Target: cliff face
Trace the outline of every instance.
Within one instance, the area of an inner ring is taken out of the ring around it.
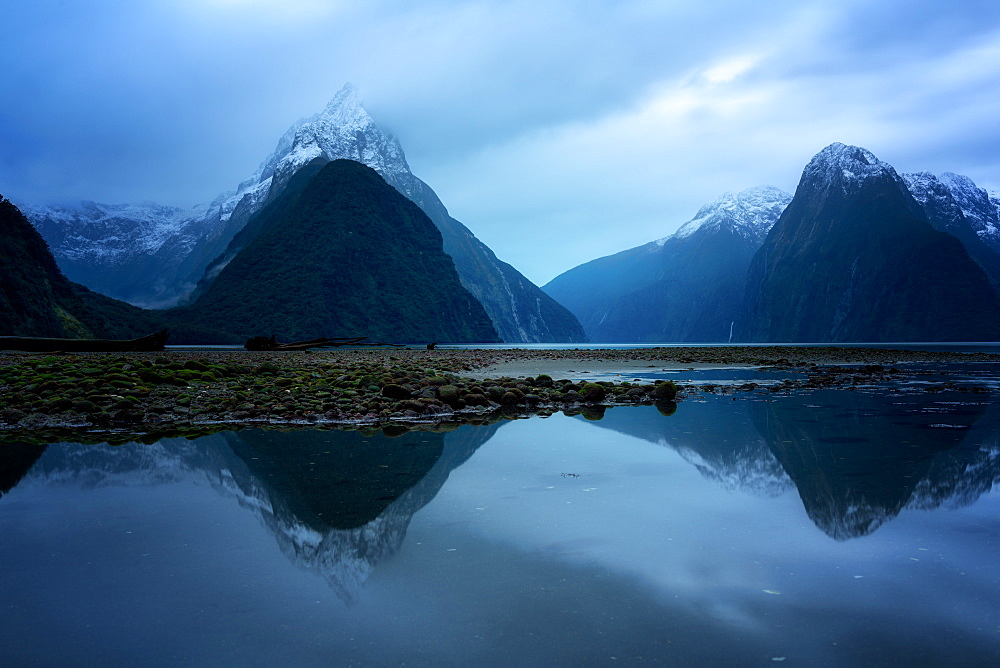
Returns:
[[[745,317],[735,340],[773,342],[995,341],[1000,334],[1000,303],[984,271],[972,260],[960,241],[948,233],[935,230],[896,172],[865,149],[835,144],[821,151],[807,166],[793,198],[754,257],[748,273]]]

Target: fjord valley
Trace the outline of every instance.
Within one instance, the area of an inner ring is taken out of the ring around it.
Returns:
[[[156,307],[142,318],[172,328],[174,343],[239,343],[251,335],[276,335],[285,340],[333,336],[369,336],[370,340],[533,343],[851,342],[989,340],[1000,338],[997,299],[1000,283],[1000,202],[964,176],[921,173],[900,175],[865,149],[833,143],[810,160],[793,196],[770,186],[721,195],[668,237],[574,267],[539,289],[450,215],[433,190],[411,172],[399,141],[379,128],[364,107],[354,86],[346,85],[319,114],[294,122],[253,175],[208,205],[185,210],[154,204],[109,205],[87,202],[76,207],[21,204],[22,211],[47,242],[61,271],[70,279],[139,307]],[[298,203],[305,189],[316,202],[338,181],[327,177],[324,187],[310,185],[325,164],[350,159],[373,169],[386,187],[368,199],[392,199],[392,191],[417,206],[435,229],[411,226],[411,216],[376,216],[382,226],[377,234],[364,213],[333,205],[324,210]],[[447,263],[423,263],[425,242],[442,248]],[[450,294],[468,306],[440,301]]]
[[[972,0],[712,2],[464,0],[437,2],[278,0],[38,0],[4,3],[0,60],[0,534],[0,666],[462,666],[500,668],[515,666],[1000,666],[1000,172],[1000,3]]]

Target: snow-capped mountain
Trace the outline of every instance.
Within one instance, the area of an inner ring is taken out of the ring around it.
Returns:
[[[693,219],[683,224],[675,233],[656,242],[662,248],[672,237],[677,239],[690,236],[695,233],[718,232],[723,229],[728,229],[752,243],[760,244],[791,199],[791,195],[777,188],[770,186],[758,186],[736,193],[727,192],[712,202],[702,207]]]
[[[48,241],[61,267],[75,280],[113,296],[142,305],[166,307],[184,300],[199,282],[207,284],[242,247],[230,245],[237,233],[268,203],[282,192],[291,177],[309,163],[345,158],[361,162],[376,170],[389,184],[421,207],[442,233],[445,252],[451,256],[464,286],[482,303],[503,340],[510,342],[566,342],[586,340],[582,328],[571,314],[509,265],[503,262],[465,226],[451,217],[432,189],[411,173],[399,141],[382,131],[364,108],[355,87],[348,85],[339,91],[321,113],[293,124],[252,176],[208,205],[187,212],[156,205],[85,205],[78,210],[26,206],[26,215]]]
[[[443,434],[412,432],[409,443],[392,442],[382,447],[406,452],[421,447],[413,444],[425,439],[434,442],[433,456],[426,457],[422,468],[389,469],[387,476],[408,481],[391,501],[381,501],[378,514],[363,515],[362,520],[345,527],[313,512],[300,499],[310,494],[308,477],[293,472],[275,483],[275,471],[261,466],[251,443],[253,432],[224,432],[196,439],[166,439],[153,444],[132,443],[124,446],[59,444],[46,447],[42,453],[25,453],[28,469],[10,488],[38,486],[95,489],[110,487],[148,487],[189,483],[209,486],[258,518],[292,563],[323,578],[342,600],[353,601],[380,562],[394,553],[402,543],[413,515],[433,499],[454,469],[466,460],[501,427],[500,423]],[[358,432],[305,432],[267,433],[276,440],[280,451],[283,438],[292,449],[291,459],[305,461],[295,447],[303,444],[303,437],[323,440],[321,451],[339,446],[346,460],[357,459]],[[372,502],[363,492],[350,501],[360,507]],[[382,460],[372,461],[370,466],[381,469]]]
[[[770,342],[993,341],[1000,335],[1000,302],[988,278],[956,237],[933,228],[926,214],[895,170],[865,149],[836,143],[825,148],[806,165],[794,197],[751,262],[747,283],[745,315],[736,340]]]
[[[72,280],[104,294],[145,307],[154,308],[172,305],[178,297],[178,285],[193,268],[186,263],[193,251],[211,231],[213,223],[220,213],[219,204],[201,206],[186,210],[150,203],[112,205],[86,201],[76,206],[44,206],[21,204],[22,211],[45,239],[63,272]]]
[[[746,271],[750,260],[791,198],[789,194],[769,185],[723,195],[701,208],[695,217],[668,237],[577,266],[554,279],[543,288],[576,315],[593,341],[696,342],[723,342],[728,340],[733,322],[741,313]]]
[[[1000,253],[1000,197],[996,193],[990,194],[984,189],[979,187],[968,177],[947,172],[939,176],[941,182],[948,188],[965,215],[970,224],[982,240],[995,251]]]
[[[465,226],[453,218],[430,187],[412,174],[399,141],[382,131],[364,108],[355,89],[347,84],[320,114],[297,122],[287,131],[270,157],[263,162],[255,175],[241,184],[236,193],[226,199],[227,203],[235,202],[230,218],[225,220],[227,243],[263,205],[281,193],[294,173],[317,160],[329,161],[341,158],[355,160],[372,167],[391,185],[421,208],[441,231],[445,250],[454,261],[463,285],[483,304],[501,338],[508,342],[561,342],[586,341],[585,334],[573,315],[508,264],[503,262]],[[243,246],[239,243],[219,249],[218,260],[207,266],[205,280],[209,281]]]
[[[997,251],[998,246],[991,246],[989,242],[1000,242],[1000,231],[989,217],[991,213],[995,216],[995,210],[985,191],[976,187],[970,179],[948,173],[939,178],[927,172],[901,175],[910,192],[922,207],[933,228],[952,235],[961,241],[967,252],[987,274],[995,288],[1000,289],[1000,255]]]

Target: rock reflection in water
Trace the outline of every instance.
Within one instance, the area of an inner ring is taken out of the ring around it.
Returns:
[[[710,398],[704,403],[682,405],[676,416],[664,418],[650,409],[611,411],[597,425],[672,448],[707,477],[730,490],[766,496],[780,494],[795,486],[809,517],[820,530],[838,541],[868,535],[907,507],[923,509],[971,504],[1000,480],[1000,408],[985,398],[958,392],[910,395],[829,390],[766,401]]]
[[[501,425],[464,426],[448,433],[411,431],[394,438],[337,430],[268,431],[254,430],[218,433],[195,440],[171,439],[148,445],[135,443],[123,446],[87,445],[18,446],[5,443],[0,458],[0,497],[23,479],[51,486],[72,485],[87,488],[172,484],[187,479],[203,480],[259,517],[292,562],[323,577],[342,600],[352,602],[379,562],[399,549],[413,515],[434,498],[452,470],[468,459]]]

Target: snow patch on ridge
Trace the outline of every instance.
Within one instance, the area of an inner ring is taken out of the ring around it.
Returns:
[[[898,181],[900,180],[893,167],[877,158],[873,153],[861,147],[846,145],[838,142],[831,144],[815,155],[803,171],[801,182],[816,184],[827,183],[831,184],[836,183],[847,189],[869,179],[888,177]]]
[[[688,237],[701,230],[719,230],[725,225],[744,238],[763,238],[777,220],[781,213],[791,200],[791,195],[771,186],[759,186],[744,190],[738,193],[727,192],[714,201],[702,207],[693,219],[682,225],[674,234],[651,243],[650,251],[655,251],[663,247],[670,239],[680,239]]]

